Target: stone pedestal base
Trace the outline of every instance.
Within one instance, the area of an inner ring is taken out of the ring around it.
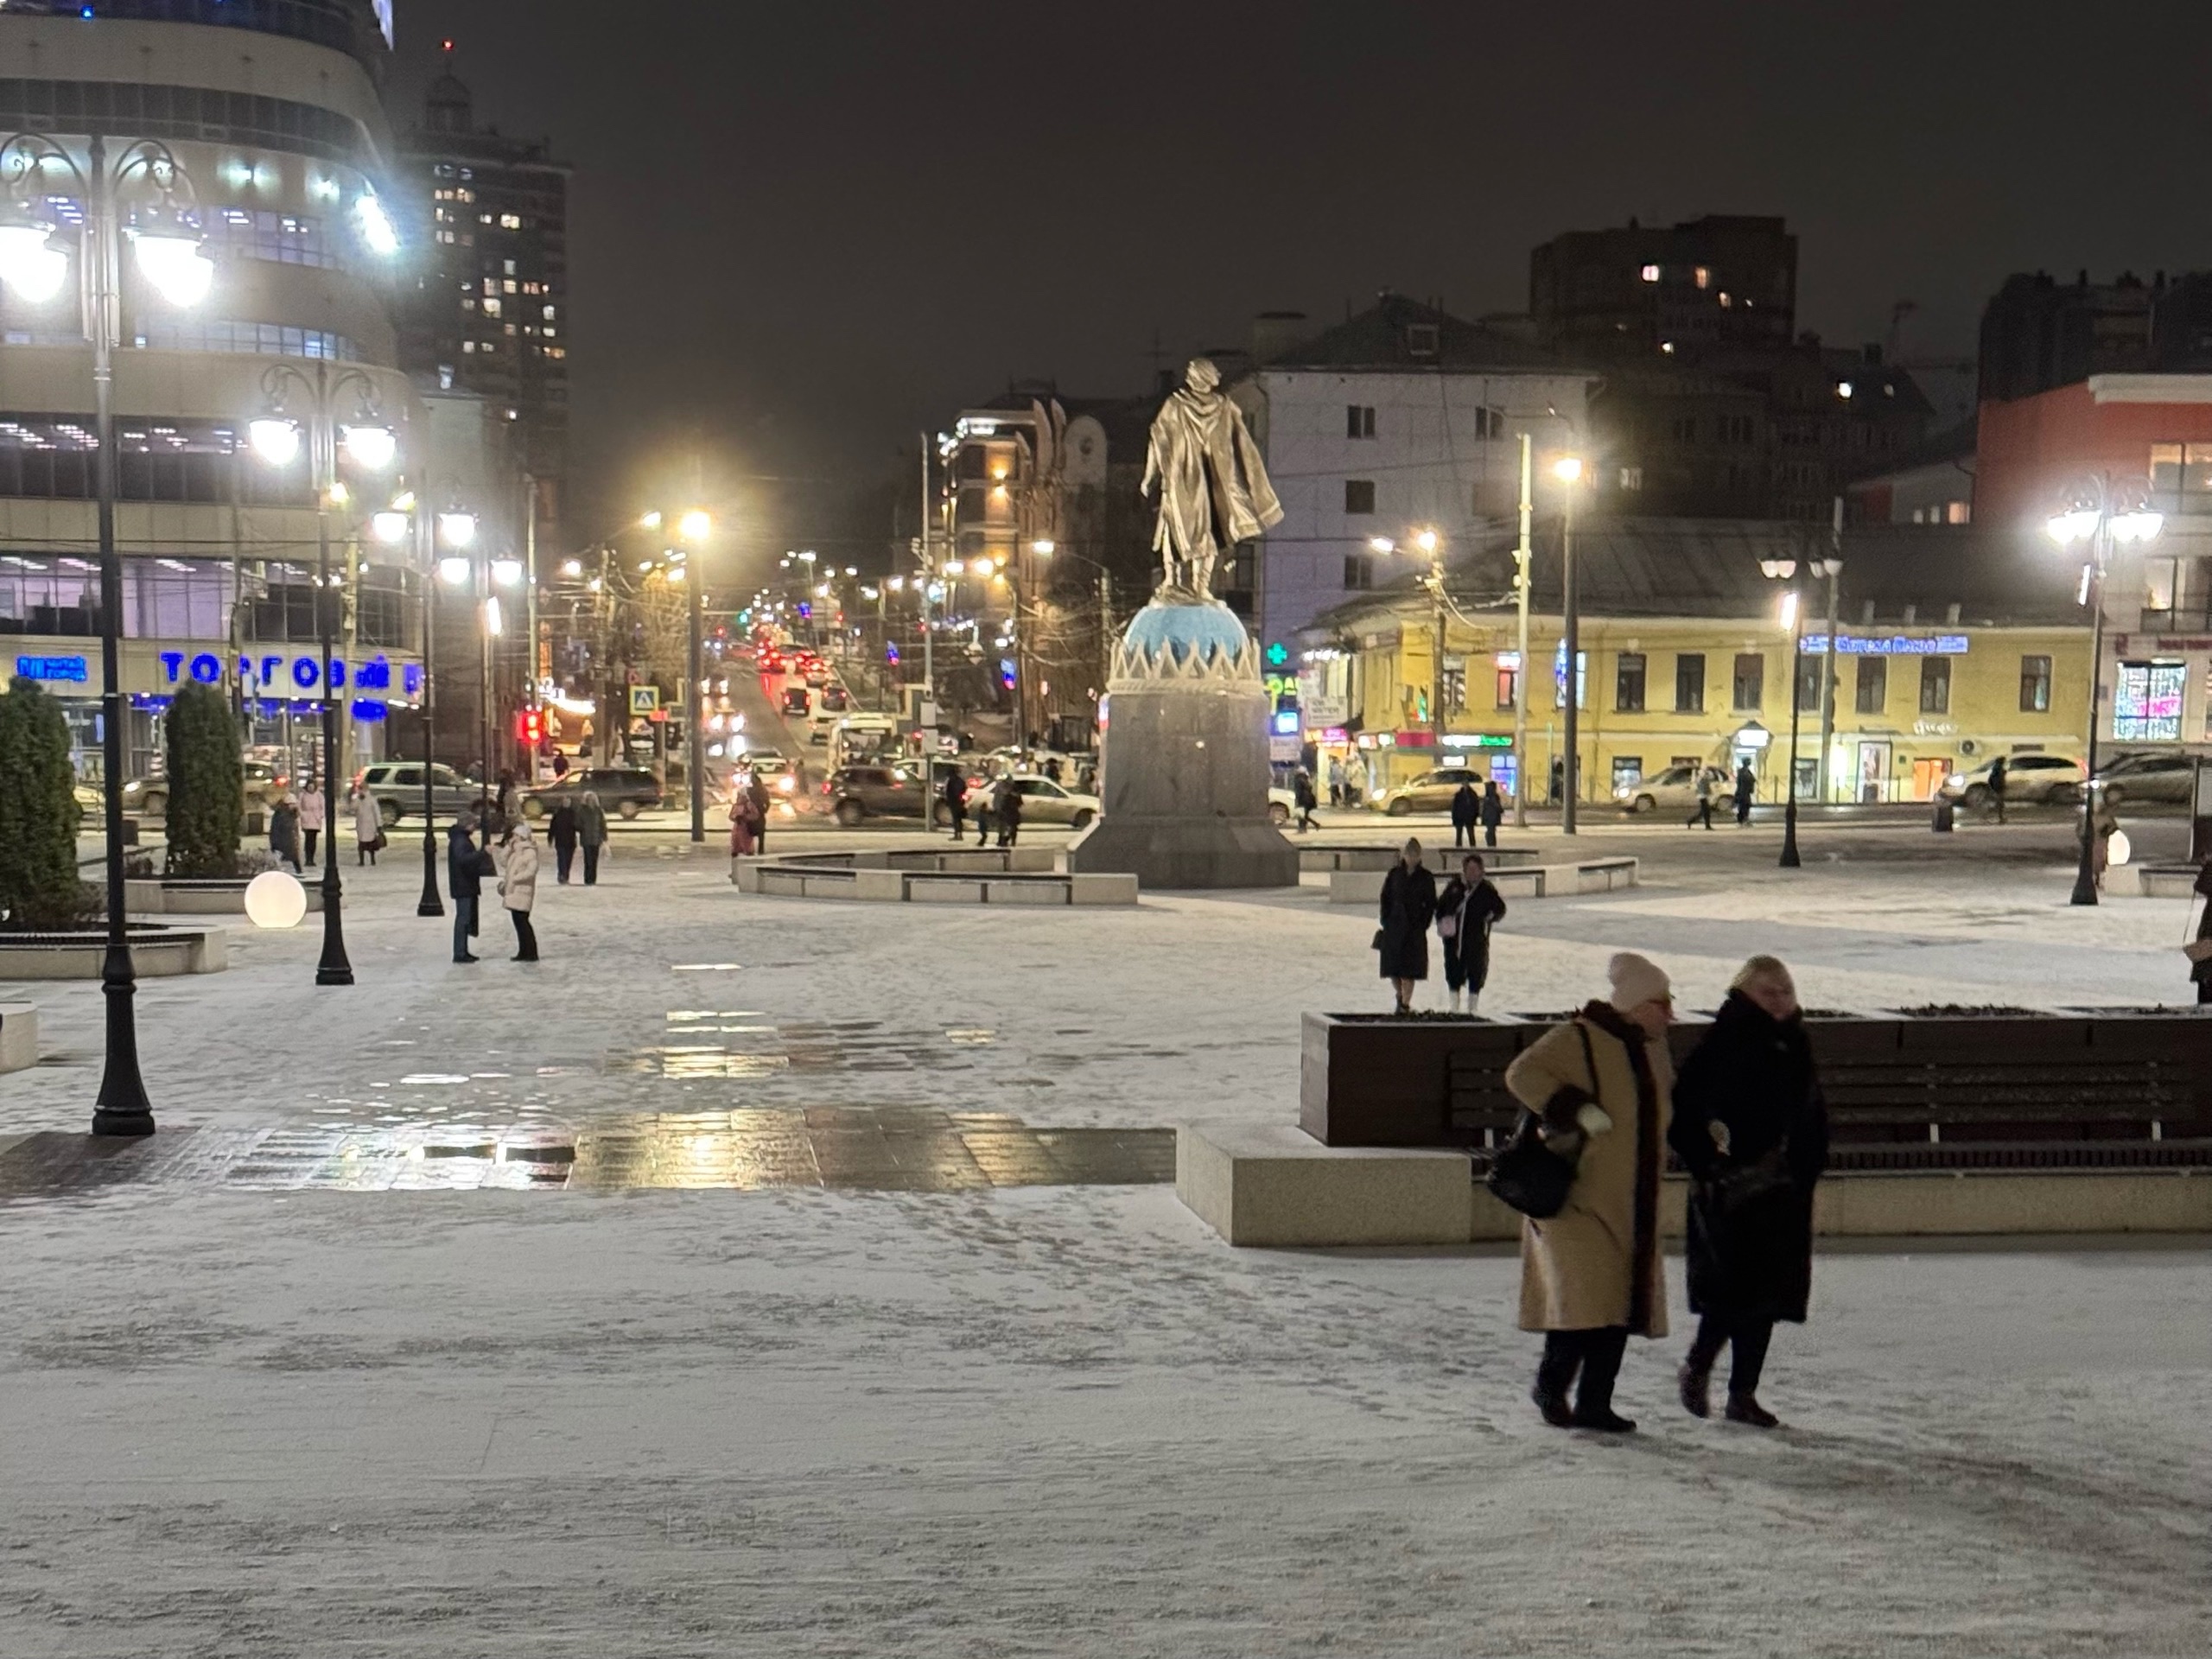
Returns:
[[[1066,849],[1071,872],[1135,874],[1144,890],[1295,887],[1300,871],[1297,850],[1268,820],[1268,725],[1273,702],[1259,676],[1256,653],[1237,618],[1218,604],[1154,601],[1135,618],[1116,656],[1102,740],[1102,817]]]
[[[1141,890],[1277,887],[1299,884],[1299,853],[1266,818],[1227,819],[1110,817],[1101,818],[1066,848],[1070,871],[1135,874]]]

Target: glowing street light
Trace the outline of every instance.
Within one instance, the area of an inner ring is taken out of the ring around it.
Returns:
[[[461,512],[446,512],[437,515],[437,535],[443,543],[450,547],[465,548],[474,544],[478,525],[474,515]]]
[[[355,424],[346,428],[344,446],[349,459],[367,471],[379,473],[387,470],[397,458],[398,440],[389,427],[375,424]]]
[[[211,289],[215,266],[202,250],[202,238],[172,205],[152,209],[130,232],[140,271],[165,302],[177,308],[190,308],[203,300]]]
[[[678,528],[679,535],[686,541],[696,543],[705,540],[712,532],[714,520],[706,511],[695,509],[685,512],[680,519]]]
[[[302,435],[298,424],[287,417],[273,416],[257,417],[248,423],[249,443],[257,457],[269,465],[280,467],[290,465],[301,450]]]
[[[371,520],[372,533],[377,541],[384,545],[397,545],[406,539],[410,525],[410,515],[402,510],[385,510],[373,514]]]
[[[66,251],[51,245],[57,226],[22,207],[0,207],[0,283],[28,304],[47,303],[60,291],[67,275],[68,257]]]

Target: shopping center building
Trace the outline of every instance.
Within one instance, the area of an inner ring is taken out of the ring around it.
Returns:
[[[325,690],[316,596],[325,594],[336,644],[327,690],[344,700],[353,760],[382,753],[388,716],[422,698],[423,537],[405,525],[389,543],[367,532],[419,472],[421,405],[397,364],[392,298],[410,256],[394,230],[392,144],[378,93],[390,49],[388,5],[361,0],[124,0],[93,6],[14,0],[0,11],[0,209],[11,226],[43,226],[68,269],[48,296],[0,272],[0,671],[37,679],[67,705],[84,775],[97,776],[101,651],[92,316],[84,248],[97,137],[121,236],[113,385],[123,686],[132,705],[125,763],[134,776],[158,764],[160,711],[187,679],[223,685],[254,721],[254,741],[306,753]],[[213,270],[203,296],[188,304],[153,280],[137,238],[162,225],[196,231]],[[318,586],[318,492],[310,465],[319,422],[332,433],[337,483],[327,514],[333,585]],[[276,465],[248,442],[250,423],[279,415],[298,426],[297,454]],[[353,428],[384,428],[398,443],[379,467],[377,443],[346,441]]]

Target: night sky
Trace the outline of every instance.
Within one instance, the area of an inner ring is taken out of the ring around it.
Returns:
[[[402,0],[394,111],[410,119],[447,33],[484,123],[552,143],[576,167],[571,226],[576,530],[666,489],[657,473],[696,442],[767,543],[856,535],[823,505],[889,482],[915,435],[1019,377],[1052,378],[1071,395],[1128,394],[1149,385],[1155,356],[1245,341],[1251,313],[1291,308],[1332,321],[1388,286],[1468,315],[1525,308],[1528,250],[1561,230],[1725,213],[1783,213],[1801,238],[1799,325],[1840,344],[1883,339],[1897,300],[1918,302],[1901,339],[1906,360],[1969,358],[1981,302],[2011,270],[2173,270],[2212,264],[2212,218],[2205,211],[2207,35],[2201,6],[2150,3],[2107,14],[2057,3],[1681,3],[1593,0],[1570,6],[1211,0],[1087,5],[686,0]]]

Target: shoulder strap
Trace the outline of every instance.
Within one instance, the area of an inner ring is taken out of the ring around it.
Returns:
[[[1601,1092],[1596,1073],[1594,1052],[1586,1020],[1576,1020],[1575,1024],[1585,1052],[1586,1062],[1590,1079],[1589,1090],[1593,1100],[1597,1099]]]

